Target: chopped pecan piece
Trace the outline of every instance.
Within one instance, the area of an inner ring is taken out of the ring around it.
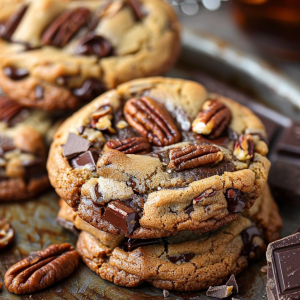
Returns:
[[[181,140],[181,135],[176,126],[175,122],[172,117],[163,105],[147,97],[143,97],[139,99],[135,98],[128,100],[124,107],[124,114],[127,121],[133,128],[150,142],[157,146],[164,146],[171,145],[177,143]]]
[[[71,10],[66,11],[56,18],[45,31],[42,37],[43,43],[47,45],[51,45],[59,47],[64,47],[70,40],[79,30],[83,26],[87,23],[90,17],[91,13],[88,9],[83,7],[79,7]]]
[[[190,146],[180,147],[171,150],[169,154],[170,160],[168,167],[172,169],[176,169],[177,171],[181,171],[187,169],[195,168],[201,166],[211,164],[215,164],[223,160],[223,153],[218,147],[210,145],[188,145]]]
[[[196,133],[206,135],[213,139],[219,137],[223,132],[226,128],[230,121],[231,117],[231,112],[223,103],[218,100],[209,100],[204,103],[202,111],[198,114],[197,118],[193,121],[192,130]]]
[[[44,289],[68,276],[77,268],[79,261],[79,256],[72,246],[67,243],[59,245],[52,245],[41,251],[32,253],[26,258],[12,266],[6,273],[4,279],[5,286],[11,293],[18,294],[23,294],[32,293]]]
[[[1,220],[0,218],[0,250],[12,243],[14,236],[14,231],[10,224],[9,223],[6,218],[2,218]]]
[[[127,0],[127,2],[132,9],[136,18],[137,21],[141,20],[144,16],[144,15],[141,4],[139,0]]]
[[[0,37],[6,40],[10,40],[14,32],[25,14],[28,7],[27,5],[23,5],[15,14],[11,15],[11,16],[5,23],[5,24],[0,27]]]
[[[247,160],[252,158],[254,154],[254,144],[252,136],[250,134],[246,134],[239,137],[239,138],[235,145],[233,154],[238,160],[243,161]]]
[[[20,112],[23,108],[17,103],[5,97],[0,97],[0,121],[7,122],[13,117]]]
[[[146,140],[142,137],[132,137],[134,138],[129,138],[121,140],[111,140],[107,142],[106,146],[109,148],[117,150],[126,154],[146,154],[150,152],[151,150],[151,144]]]
[[[113,118],[112,109],[110,105],[103,105],[95,112],[92,115],[92,119],[91,124],[92,128],[96,129],[100,131],[107,131],[110,133],[114,133],[116,132],[114,128],[112,126],[112,120]]]

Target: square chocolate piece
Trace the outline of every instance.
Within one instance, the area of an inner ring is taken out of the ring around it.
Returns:
[[[267,251],[268,268],[268,272],[267,289],[269,299],[273,299],[275,300],[279,299],[286,300],[300,299],[300,232],[295,234],[287,237],[277,241],[270,244]]]

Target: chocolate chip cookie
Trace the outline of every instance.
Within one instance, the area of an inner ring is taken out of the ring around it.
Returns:
[[[190,81],[157,77],[132,81],[104,94],[76,113],[64,123],[58,131],[51,148],[48,163],[49,178],[57,192],[78,214],[82,219],[97,228],[115,234],[122,234],[132,238],[156,238],[170,235],[179,231],[192,230],[199,232],[208,232],[235,220],[238,212],[251,207],[262,192],[267,180],[270,163],[265,156],[268,151],[265,130],[261,122],[250,110],[231,100],[215,94],[209,94],[201,84]]]
[[[148,282],[157,287],[163,289],[183,291],[190,291],[203,289],[226,282],[231,274],[238,274],[248,266],[248,262],[255,260],[265,254],[266,244],[279,237],[282,224],[276,205],[267,188],[260,198],[260,205],[257,206],[259,214],[264,212],[266,220],[265,227],[261,226],[256,210],[251,209],[247,212],[252,218],[240,215],[237,220],[228,225],[220,228],[216,231],[203,234],[198,234],[188,231],[181,232],[175,236],[159,239],[142,240],[126,238],[118,242],[118,247],[113,248],[107,241],[107,236],[103,237],[87,231],[81,231],[77,244],[77,250],[89,268],[96,272],[101,277],[116,284],[134,288],[144,282]],[[117,235],[115,240],[120,239]],[[272,219],[274,223],[270,223]]]
[[[38,111],[25,108],[3,96],[0,96],[0,201],[16,201],[30,198],[35,196],[46,189],[50,187],[46,169],[47,145],[45,140],[46,134],[52,123],[51,119],[47,116],[45,112]]]
[[[0,36],[0,80],[2,90],[12,99],[19,102],[23,105],[41,108],[45,110],[68,109],[76,109],[81,103],[90,101],[105,91],[131,79],[162,74],[168,70],[175,62],[178,56],[180,47],[179,32],[179,22],[176,15],[171,6],[166,1],[160,0],[102,0],[76,1],[42,0],[38,1],[28,0],[22,6],[18,5],[10,17],[1,27]]]

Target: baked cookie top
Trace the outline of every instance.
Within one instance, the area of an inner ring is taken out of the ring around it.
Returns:
[[[162,74],[172,66],[178,57],[180,44],[179,37],[179,24],[176,14],[168,3],[162,0],[90,0],[86,1],[56,0],[28,0],[23,3],[0,28],[0,77],[2,90],[13,99],[27,106],[38,107],[47,110],[64,109],[68,108],[75,109],[80,103],[92,100],[103,92],[131,79]],[[0,6],[5,4],[6,0],[0,0]]]
[[[183,230],[192,230],[200,232],[210,231],[236,219],[237,213],[252,206],[256,199],[261,194],[267,180],[270,163],[265,156],[268,152],[265,129],[260,121],[250,110],[231,100],[218,95],[208,93],[202,85],[191,81],[158,77],[136,80],[120,85],[117,89],[107,92],[76,113],[64,123],[58,131],[51,147],[48,163],[49,178],[57,192],[78,214],[81,218],[97,228],[115,234],[120,233],[133,238],[149,238],[167,236]]]
[[[3,96],[0,96],[0,201],[21,200],[32,197],[41,191],[49,187],[49,182],[47,177],[46,164],[47,138],[52,122],[51,118],[44,112],[25,108]]]

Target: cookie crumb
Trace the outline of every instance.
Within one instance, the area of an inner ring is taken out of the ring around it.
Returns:
[[[169,295],[169,291],[164,289],[163,292],[164,299],[165,297],[166,299]]]
[[[265,266],[261,267],[260,271],[262,271],[260,272],[266,274],[267,272],[267,270],[268,268],[266,264]]]
[[[210,286],[206,293],[206,296],[211,297],[220,298],[218,299],[223,299],[229,297],[232,293],[233,286],[230,286],[223,285],[219,286]]]

